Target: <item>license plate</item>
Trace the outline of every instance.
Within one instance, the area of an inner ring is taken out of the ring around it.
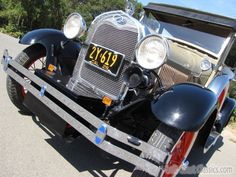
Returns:
[[[124,57],[124,55],[120,53],[96,44],[92,43],[91,43],[87,51],[87,54],[85,58],[85,61],[91,65],[96,67],[101,70],[110,74],[114,76],[117,76],[121,67]]]

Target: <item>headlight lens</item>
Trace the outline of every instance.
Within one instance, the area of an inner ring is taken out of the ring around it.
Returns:
[[[167,57],[168,47],[166,40],[157,35],[147,36],[144,40],[141,41],[136,50],[136,57],[138,64],[142,67],[146,69],[155,69],[161,66],[165,61]]]
[[[78,13],[73,13],[69,15],[64,25],[63,30],[63,31],[65,35],[68,39],[80,38],[83,35],[87,28],[86,29],[86,24],[82,16]]]

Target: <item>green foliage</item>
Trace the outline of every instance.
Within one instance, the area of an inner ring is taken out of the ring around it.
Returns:
[[[16,34],[21,33],[32,30],[32,29],[49,27],[56,28],[61,28],[64,19],[69,11],[67,0],[32,0],[34,1],[28,0],[1,0],[1,7],[2,9],[0,13],[0,21],[1,25],[7,33],[12,33],[16,32]]]
[[[95,17],[100,14],[106,11],[114,10],[118,10],[122,9],[123,11],[124,7],[124,0],[90,0],[88,1],[83,2],[85,3],[81,3],[78,7],[77,5],[76,11],[80,13],[84,17],[86,22],[87,22],[87,25],[91,25],[90,24]]]
[[[232,98],[236,99],[236,82],[232,82],[232,83],[229,90],[229,96]]]
[[[143,10],[143,5],[140,3],[136,3],[135,8],[135,12],[133,16],[137,19],[141,18],[140,17],[140,14]]]
[[[4,26],[4,28],[0,28],[0,32],[3,33],[9,34],[9,35],[17,38],[23,35],[23,32],[19,31],[16,29],[15,28],[15,27],[11,25],[6,25],[8,26]]]
[[[236,109],[235,109],[232,116],[231,120],[232,122],[236,122]]]
[[[81,13],[84,17],[87,25],[90,25],[91,21],[98,15],[106,11],[115,10],[123,10],[124,8],[125,0],[0,0],[0,31],[14,36],[18,36],[26,32],[34,29],[43,28],[52,28],[61,29],[65,20],[68,15],[73,12],[77,12]],[[135,4],[137,8],[137,12],[141,12],[142,6],[140,3]],[[134,15],[137,17],[137,13]]]
[[[230,97],[235,99],[236,101],[236,82],[232,82],[232,83],[229,90],[229,95]],[[233,113],[231,118],[231,122],[236,122],[236,108]]]

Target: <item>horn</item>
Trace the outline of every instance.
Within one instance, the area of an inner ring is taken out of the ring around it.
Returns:
[[[139,86],[143,81],[143,73],[141,69],[139,67],[135,66],[130,66],[132,67],[127,68],[124,73],[123,78],[124,81],[129,88],[135,88]]]

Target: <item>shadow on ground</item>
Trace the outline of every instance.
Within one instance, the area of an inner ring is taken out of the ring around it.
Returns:
[[[101,171],[106,170],[112,171],[111,175],[109,177],[113,177],[116,176],[117,172],[122,169],[123,170],[130,172],[132,172],[134,166],[107,153],[103,151],[94,145],[85,138],[84,137],[80,137],[75,140],[71,143],[65,143],[65,142],[60,136],[52,134],[49,130],[42,125],[35,116],[32,116],[33,121],[44,131],[48,134],[51,138],[44,140],[49,144],[59,153],[72,165],[80,172],[84,172],[85,171],[89,172],[92,176],[97,177],[108,177],[108,176]]]
[[[66,143],[60,136],[54,135],[39,122],[35,116],[31,117],[35,123],[52,138],[46,139],[47,143],[49,144],[59,153],[72,165],[80,172],[86,171],[90,173],[93,177],[109,177],[101,171],[108,170],[112,171],[110,177],[115,177],[118,171],[122,169],[131,173],[134,167],[134,166],[101,150],[87,140],[83,137],[80,137],[71,143]],[[223,137],[220,137],[214,147],[212,147],[205,155],[202,150],[195,148],[192,149],[188,158],[186,158],[190,161],[189,168],[185,171],[181,171],[179,177],[187,176],[188,177],[196,177],[200,174],[204,167],[207,167],[207,164],[216,150],[217,152],[223,144]]]
[[[106,153],[98,148],[87,140],[85,138],[81,137],[75,140],[73,143],[69,144],[65,144],[62,139],[57,136],[54,137],[46,140],[52,147],[56,150],[70,163],[80,172],[87,171],[92,175],[96,177],[101,176],[105,177],[108,175],[106,175],[101,171],[106,170],[113,170],[112,174],[110,175],[111,177],[115,176],[117,172],[121,169],[132,172],[133,166],[123,161],[122,161],[115,157]]]

